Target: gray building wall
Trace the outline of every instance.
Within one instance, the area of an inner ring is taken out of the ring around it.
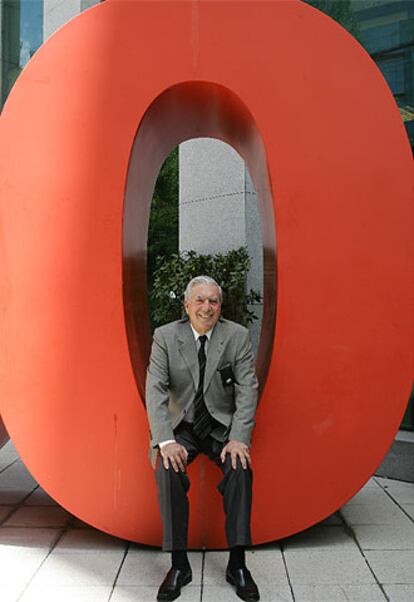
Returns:
[[[0,75],[1,75],[0,90],[1,94],[0,99],[2,105],[20,72],[19,64],[20,60],[19,28],[20,24],[20,8],[18,3],[12,0],[0,0],[0,68],[1,66]],[[7,29],[4,25],[4,21],[7,12]]]
[[[3,0],[0,0],[0,103],[1,105],[1,100],[3,97],[4,84],[3,83],[3,70],[4,72],[3,63],[3,38],[4,34],[3,27]]]
[[[254,188],[242,158],[231,146],[214,139],[202,138],[188,141],[180,145],[179,152],[179,245],[180,251],[193,250],[202,253],[210,253],[223,252],[243,246],[247,247],[251,261],[251,267],[246,287],[257,289],[263,294],[263,255],[260,219]],[[259,304],[252,307],[258,319],[254,321],[250,328],[253,345],[256,351],[259,340],[263,305]]]
[[[43,4],[37,0],[30,5],[31,0],[25,0],[24,4],[19,0],[0,0],[0,106],[4,103],[14,83],[22,69],[38,46],[61,26],[81,12],[96,4],[101,0],[43,0]]]

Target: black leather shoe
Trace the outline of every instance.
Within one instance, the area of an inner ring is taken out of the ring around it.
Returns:
[[[172,567],[168,572],[158,591],[157,598],[158,601],[172,601],[179,597],[181,593],[181,587],[191,582],[192,580],[192,573],[191,568],[184,570]]]
[[[236,588],[236,593],[240,598],[246,602],[256,602],[261,598],[256,584],[247,568],[241,568],[234,570],[228,566],[226,570],[226,580]]]

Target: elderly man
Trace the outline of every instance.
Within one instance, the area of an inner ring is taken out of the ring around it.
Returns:
[[[187,319],[170,323],[155,330],[146,384],[146,401],[151,433],[151,450],[156,473],[159,503],[163,522],[163,549],[172,552],[172,566],[158,590],[157,600],[173,600],[180,595],[182,586],[192,581],[192,574],[187,555],[187,537],[189,506],[187,496],[189,481],[186,469],[199,453],[204,453],[222,470],[223,476],[218,488],[223,497],[226,516],[226,535],[230,553],[226,574],[227,581],[235,586],[237,595],[245,601],[259,601],[259,591],[245,564],[245,547],[251,544],[250,523],[252,492],[252,476],[249,450],[257,402],[257,381],[254,370],[252,351],[247,328],[220,317],[222,297],[221,287],[210,277],[200,276],[190,281],[185,291],[184,302]]]

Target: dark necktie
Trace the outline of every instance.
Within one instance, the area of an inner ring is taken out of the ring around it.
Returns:
[[[200,344],[200,348],[198,352],[199,369],[200,375],[198,388],[194,400],[194,413],[193,432],[201,439],[203,439],[209,435],[213,428],[213,421],[205,405],[203,392],[205,368],[206,368],[206,360],[205,345],[207,338],[206,334],[199,337]]]

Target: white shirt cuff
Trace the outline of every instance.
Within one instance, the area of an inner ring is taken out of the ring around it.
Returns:
[[[166,440],[164,441],[163,441],[158,444],[160,449],[161,449],[166,445],[170,443],[175,443],[175,440]]]

